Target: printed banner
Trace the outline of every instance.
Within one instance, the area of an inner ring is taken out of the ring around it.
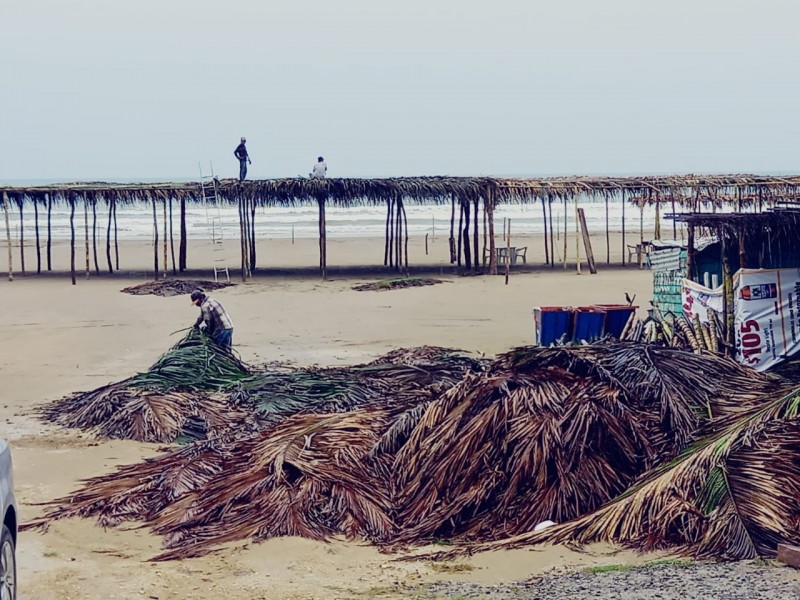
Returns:
[[[796,269],[757,270],[741,269],[734,277],[734,299],[737,361],[760,371],[767,370],[800,350],[800,331],[798,331],[800,315],[800,271]]]
[[[696,314],[702,323],[708,323],[708,309],[711,308],[721,316],[723,312],[724,300],[724,285],[714,289],[705,287],[688,279],[684,279],[682,289],[682,305],[683,311],[687,318],[691,320]]]

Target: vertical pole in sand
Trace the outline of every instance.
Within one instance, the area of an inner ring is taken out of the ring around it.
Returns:
[[[509,281],[509,277],[511,257],[510,249],[511,239],[511,219],[508,217],[507,224],[506,246],[505,267],[505,285],[508,285]]]
[[[8,280],[13,282],[13,257],[8,210],[8,201],[9,203],[7,192],[4,191],[2,196],[5,226],[8,255]]]
[[[22,196],[17,198],[19,209],[19,224],[20,242],[19,240],[20,247],[21,269],[22,274],[24,275],[26,270],[25,265],[24,237],[24,232],[23,211],[24,201]]]
[[[70,192],[67,192],[67,196],[70,209],[70,269],[72,285],[76,285],[75,258],[75,229],[74,225],[75,209],[75,202]]]
[[[605,223],[606,235],[607,257],[607,264],[610,264],[610,235],[609,202],[609,198],[606,194],[605,201]]]
[[[547,211],[544,196],[541,199],[543,214],[543,220],[544,244],[546,265],[550,264],[548,241],[547,216]]]
[[[116,199],[112,199],[113,214],[114,234],[115,261],[115,267],[116,271],[119,271],[119,258],[118,235],[117,210],[117,206]]]
[[[626,202],[625,191],[623,190],[621,195],[622,213],[621,241],[622,245],[622,265],[624,266],[626,263],[626,252],[627,248],[626,243],[625,213],[625,208]]]
[[[96,196],[93,196],[92,201],[92,212],[93,216],[92,231],[92,240],[94,264],[96,273],[98,275],[100,274],[100,270],[97,252],[97,200]]]
[[[51,217],[52,201],[52,197],[50,193],[46,193],[45,195],[47,199],[47,248],[46,252],[47,266],[47,271],[52,271],[51,256],[51,246],[52,242],[51,233]]]
[[[172,268],[173,275],[177,275],[177,269],[175,257],[174,239],[173,226],[173,197],[170,192],[168,201],[169,203],[169,227],[170,249]]]
[[[40,243],[39,220],[38,201],[38,197],[34,196],[33,201],[35,220],[35,236],[36,244],[37,266],[37,274],[41,274],[41,252]]]
[[[255,197],[251,199],[250,210],[250,255],[250,275],[256,269],[257,263],[256,231],[255,226],[255,221],[257,201],[256,201]]]
[[[179,207],[180,211],[180,232],[178,268],[180,273],[181,272],[185,271],[187,267],[187,236],[186,213],[186,197],[184,193],[180,193],[180,203]]]
[[[482,255],[481,267],[482,273],[486,274],[487,262],[487,234],[488,228],[487,224],[488,220],[488,215],[486,198],[484,195],[483,210],[483,232]]]
[[[158,248],[158,243],[159,239],[158,232],[158,226],[156,202],[155,197],[148,193],[147,195],[150,196],[152,206],[153,220],[153,238],[154,260],[154,280],[158,280],[159,269]]]
[[[644,198],[640,198],[640,240],[638,256],[638,261],[640,270],[643,266],[644,242],[643,229],[643,225],[644,217],[643,219],[644,207]]]
[[[581,274],[581,263],[580,240],[581,240],[580,223],[578,211],[578,198],[579,197],[575,196],[575,215],[576,249],[576,274],[579,275]]]
[[[474,256],[473,271],[478,272],[480,267],[479,256],[480,245],[479,236],[479,204],[480,200],[477,195],[474,200],[473,245],[473,258]]]
[[[168,275],[168,234],[167,236],[168,227],[167,200],[165,196],[163,199],[163,271],[163,279],[166,279]]]
[[[112,202],[110,198],[106,198],[108,206],[108,218],[106,236],[106,254],[108,270],[111,275],[114,271],[111,257],[111,230],[113,215],[113,206]]]
[[[568,214],[567,199],[565,195],[564,200],[564,234],[563,247],[564,251],[563,262],[563,267],[565,271],[567,269],[568,249],[568,231],[567,212]]]
[[[88,200],[85,194],[82,198],[84,206],[84,219],[85,241],[85,277],[88,281],[90,277],[90,256],[89,235],[88,212]]]
[[[497,262],[495,242],[494,221],[495,191],[494,187],[490,185],[487,187],[485,201],[488,215],[488,226],[489,256],[489,273],[492,275],[497,275]]]
[[[547,201],[548,203],[548,215],[550,234],[550,255],[551,259],[550,263],[550,267],[553,268],[555,267],[554,235],[553,219],[552,212],[552,196],[548,195]]]

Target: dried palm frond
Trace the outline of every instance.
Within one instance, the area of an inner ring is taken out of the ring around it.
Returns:
[[[393,529],[388,491],[373,474],[374,460],[363,460],[391,421],[390,411],[364,410],[354,413],[327,415],[296,415],[271,428],[242,439],[224,439],[200,443],[138,464],[119,468],[115,473],[86,481],[83,490],[52,504],[57,508],[26,527],[42,527],[52,520],[77,516],[98,518],[103,525],[115,525],[125,521],[140,520],[165,537],[168,550],[156,559],[180,558],[202,554],[225,542],[249,539],[259,540],[286,534],[322,540],[334,535],[377,540],[391,538]]]
[[[699,441],[674,460],[650,473],[625,493],[596,511],[570,522],[535,533],[528,533],[495,543],[473,546],[471,551],[518,547],[539,542],[581,544],[597,542],[612,542],[642,550],[665,549],[697,558],[735,559],[773,556],[778,542],[796,542],[800,517],[800,387],[751,407],[745,414],[726,417],[713,428],[716,432]]]
[[[154,295],[166,297],[191,294],[194,290],[201,289],[207,291],[216,290],[235,285],[229,282],[218,282],[203,280],[168,279],[166,280],[152,281],[128,287],[122,289],[121,292],[136,295]]]

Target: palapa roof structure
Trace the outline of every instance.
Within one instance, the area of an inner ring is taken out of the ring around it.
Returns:
[[[356,178],[338,178],[320,179],[292,178],[240,181],[233,179],[218,180],[219,193],[224,200],[232,203],[242,199],[254,200],[260,206],[285,206],[313,204],[322,199],[330,206],[355,206],[367,204],[380,204],[399,198],[428,203],[447,203],[454,197],[466,200],[477,200],[491,193],[496,202],[536,202],[544,200],[571,200],[580,196],[590,200],[624,197],[639,204],[652,203],[674,203],[682,207],[695,207],[698,202],[746,206],[758,201],[771,202],[796,198],[800,182],[800,176],[716,175],[696,175],[691,174],[635,177],[593,177],[581,176],[534,178],[466,177],[405,177],[366,179]],[[77,182],[30,186],[0,186],[0,191],[16,202],[35,201],[49,195],[54,202],[64,202],[70,197],[113,199],[117,202],[134,202],[153,197],[160,198],[171,197],[200,202],[202,198],[200,182],[125,183],[101,182]]]

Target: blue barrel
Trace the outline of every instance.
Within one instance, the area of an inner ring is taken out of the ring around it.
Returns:
[[[603,337],[606,317],[606,313],[602,309],[594,307],[580,307],[575,310],[572,340],[574,342],[586,341],[591,342]]]
[[[534,309],[534,313],[536,328],[536,344],[542,346],[548,346],[562,339],[569,340],[571,335],[572,311],[571,307],[538,307]]]
[[[630,317],[639,307],[619,304],[599,304],[592,307],[604,311],[606,315],[604,333],[619,339]]]

